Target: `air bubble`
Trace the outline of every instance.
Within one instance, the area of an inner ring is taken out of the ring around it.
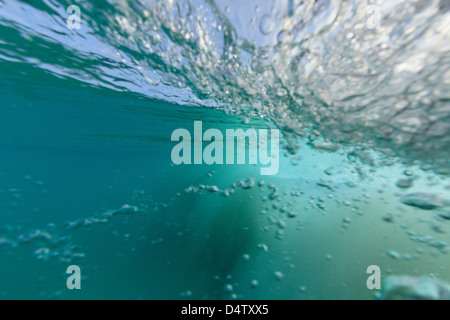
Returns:
[[[267,35],[271,33],[273,31],[274,27],[274,22],[271,16],[269,15],[265,15],[261,18],[260,25],[260,30],[262,34]]]
[[[397,187],[402,188],[404,189],[409,188],[412,186],[412,180],[408,179],[399,179],[398,181],[397,179],[396,185]]]
[[[224,288],[225,291],[228,292],[232,292],[233,290],[233,286],[231,284],[227,284]]]
[[[290,42],[292,40],[292,36],[291,33],[285,30],[283,30],[279,32],[277,38],[278,43],[283,43]]]
[[[279,271],[276,271],[274,274],[275,278],[277,281],[281,281],[284,277],[283,273]]]

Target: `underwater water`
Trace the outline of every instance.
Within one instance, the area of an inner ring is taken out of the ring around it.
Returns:
[[[379,266],[382,280],[395,275],[429,279],[444,285],[450,281],[450,22],[449,1],[408,1],[190,0],[77,0],[0,0],[0,299],[375,299],[381,291],[368,289],[368,266]],[[204,129],[280,129],[280,167],[277,175],[261,175],[260,165],[172,164],[172,132],[181,127],[193,132],[195,121],[202,121]],[[66,268],[76,264],[81,270],[81,290],[68,290]],[[74,3],[81,8],[80,28],[71,29],[67,8]],[[372,9],[380,9],[378,20]]]

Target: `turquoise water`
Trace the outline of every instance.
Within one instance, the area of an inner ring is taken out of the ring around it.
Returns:
[[[394,274],[450,281],[449,231],[449,87],[450,81],[448,9],[444,1],[427,4],[413,1],[381,2],[381,30],[364,29],[366,2],[250,1],[238,4],[232,1],[77,1],[82,13],[81,29],[67,29],[69,1],[34,1],[0,0],[0,205],[0,299],[373,299],[379,291],[366,288],[367,266],[379,265],[382,279]],[[172,165],[172,132],[180,127],[193,131],[194,121],[202,120],[204,129],[281,129],[280,170],[275,176],[260,176],[260,165]],[[81,267],[81,290],[67,290],[67,267],[74,264]],[[229,196],[202,189],[202,185],[234,190]],[[240,187],[239,180],[254,181],[250,188]]]

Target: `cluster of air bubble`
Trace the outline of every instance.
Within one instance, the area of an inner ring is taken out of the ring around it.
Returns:
[[[68,231],[83,228],[87,228],[96,224],[105,223],[119,215],[128,215],[140,212],[136,206],[124,205],[116,210],[109,210],[96,217],[94,216],[73,221],[66,222],[63,228],[52,223],[48,224],[46,229],[37,229],[12,237],[0,236],[0,248],[14,249],[23,246],[33,245],[38,248],[34,252],[35,257],[39,260],[47,260],[55,258],[62,263],[71,263],[74,261],[85,257],[85,253],[81,252],[78,245],[74,244],[70,235],[61,235],[61,231]],[[21,230],[21,226],[17,227],[6,227],[6,230],[11,233]]]
[[[66,1],[60,1],[60,6],[52,5],[53,17],[60,14],[61,30],[28,24],[25,16],[19,29],[32,34],[41,33],[55,41],[63,42],[66,59],[72,61],[74,69],[54,67],[56,63],[40,65],[54,72],[118,90],[125,89],[178,103],[218,107],[229,112],[238,112],[275,121],[287,134],[304,135],[313,130],[328,140],[341,143],[357,143],[368,147],[387,150],[403,157],[429,161],[447,171],[450,146],[450,40],[450,7],[447,0],[423,1],[419,0],[359,1],[318,0],[226,1],[200,0],[110,0],[100,7],[88,1],[79,1],[83,14],[83,29],[72,32],[63,40]],[[89,63],[80,69],[80,60],[89,59]],[[8,20],[14,16],[2,15]]]

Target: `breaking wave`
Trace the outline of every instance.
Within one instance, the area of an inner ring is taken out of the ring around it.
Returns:
[[[77,1],[82,13],[81,29],[68,30],[67,25],[69,1],[59,0],[32,1],[0,0],[0,57],[7,68],[19,63],[31,64],[60,78],[73,78],[91,85],[132,92],[182,105],[215,107],[227,112],[259,117],[274,121],[290,138],[313,135],[335,143],[348,143],[415,160],[439,169],[441,173],[449,172],[450,139],[450,4],[447,0],[435,1],[383,1],[291,0],[267,1],[263,4],[256,0],[241,1],[185,0],[141,0]]]

